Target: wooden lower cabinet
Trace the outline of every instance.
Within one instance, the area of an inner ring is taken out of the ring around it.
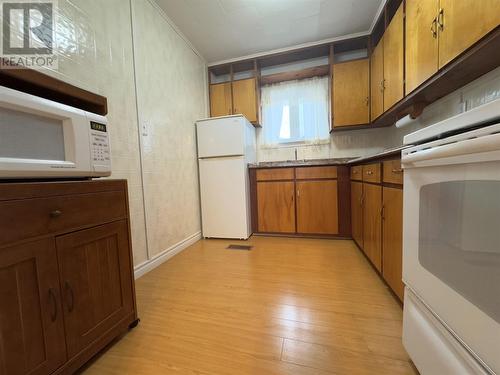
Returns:
[[[53,238],[49,238],[18,245],[0,248],[0,375],[49,374],[62,365],[66,360],[65,336],[61,304],[55,242]]]
[[[64,296],[64,317],[66,333],[66,343],[69,357],[73,357],[128,315],[133,309],[133,295],[130,286],[131,282],[130,263],[128,257],[128,251],[127,226],[125,220],[77,232],[63,236],[57,238],[57,250],[61,283],[61,289]]]
[[[350,237],[349,172],[348,167],[328,166],[308,166],[277,168],[261,168],[251,171],[250,175],[252,188],[253,230],[257,233],[290,234],[299,235],[317,235]]]
[[[383,277],[402,302],[403,299],[404,285],[402,281],[402,259],[403,203],[403,189],[384,187],[383,192],[382,240],[383,262]]]
[[[297,232],[304,234],[338,234],[338,201],[337,180],[318,180],[316,181],[297,181]]]
[[[403,195],[403,173],[400,159],[392,159],[361,166],[351,166],[351,224],[352,238],[365,254],[400,300],[403,301],[404,287],[402,280]],[[363,176],[364,182],[356,181],[359,177],[360,171],[364,171]],[[374,172],[367,175],[370,171]]]
[[[381,220],[382,200],[382,186],[366,183],[363,186],[364,194],[363,217],[363,249],[365,253],[380,273],[382,270],[382,236]]]
[[[72,374],[99,351],[137,322],[127,202],[127,183],[123,180],[103,180],[99,181],[31,183],[6,183],[0,185],[0,222],[18,221],[25,219],[37,228],[35,236],[32,228],[26,228],[23,239],[18,229],[15,236],[0,234],[0,375],[19,375]],[[106,215],[100,215],[102,208],[93,204],[102,204],[109,208]],[[102,202],[102,197],[113,197],[113,202]],[[74,212],[80,212],[80,220],[74,220]],[[87,200],[89,196],[95,197],[94,203]],[[43,200],[43,204],[33,204]]]
[[[266,182],[257,182],[257,189],[258,215],[258,231],[268,233],[295,233],[295,186],[293,181],[268,181]]]
[[[363,186],[363,182],[356,182],[352,181],[351,184],[351,213],[352,235],[353,238],[360,247],[363,248]]]

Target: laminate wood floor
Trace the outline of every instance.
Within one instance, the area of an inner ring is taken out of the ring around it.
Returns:
[[[141,323],[102,354],[84,371],[85,375],[128,374],[140,375],[169,374],[265,375],[270,374],[324,375],[331,374],[416,374],[401,343],[402,309],[352,241],[263,237],[254,237],[248,241],[202,240],[138,280],[136,286]],[[231,243],[253,245],[252,251],[225,249]]]

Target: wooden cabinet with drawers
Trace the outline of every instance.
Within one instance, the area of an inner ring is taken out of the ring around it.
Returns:
[[[137,322],[130,238],[126,181],[104,180],[100,181],[33,183],[0,183],[0,295],[1,302],[0,307],[0,366],[9,374],[30,374],[73,373],[101,349]]]
[[[345,223],[351,213],[348,199],[349,189],[349,167],[325,166],[306,166],[308,167],[254,169],[250,171],[254,192],[252,202],[253,212],[253,225],[255,233],[293,234],[298,235],[341,236],[350,237],[350,222]]]
[[[352,166],[350,171],[351,179],[351,227],[353,239],[401,301],[403,300],[402,265],[402,238],[403,172],[400,159],[392,159],[374,163]]]

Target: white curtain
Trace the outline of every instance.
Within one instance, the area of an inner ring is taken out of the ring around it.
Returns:
[[[271,146],[279,144],[294,143],[306,143],[310,144],[321,143],[329,139],[329,84],[328,77],[317,77],[309,79],[290,81],[263,86],[261,91],[263,144]]]

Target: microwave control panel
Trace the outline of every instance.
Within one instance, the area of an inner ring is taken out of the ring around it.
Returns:
[[[91,156],[93,164],[107,165],[110,164],[110,153],[109,140],[107,130],[107,125],[91,121],[90,125],[91,129]]]

